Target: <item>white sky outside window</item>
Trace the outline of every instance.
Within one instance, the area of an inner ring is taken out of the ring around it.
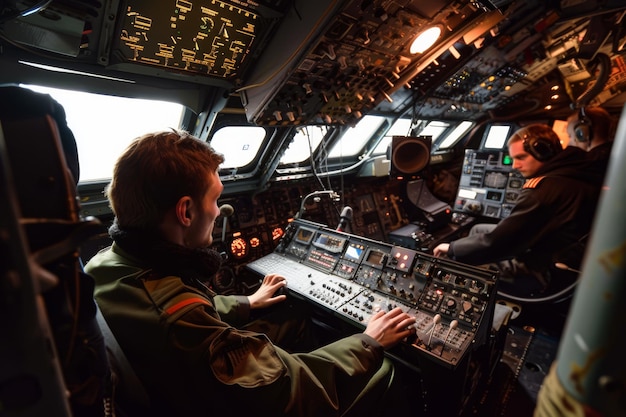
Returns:
[[[386,153],[387,149],[391,142],[393,136],[407,136],[409,133],[411,125],[411,119],[398,119],[391,127],[386,133],[374,150],[372,154],[375,155],[381,155]]]
[[[114,165],[118,158],[133,140],[147,133],[175,128],[179,128],[184,107],[180,104],[161,101],[125,98],[30,85],[22,85],[38,92],[49,94],[64,107],[67,122],[75,137],[77,145],[80,165],[80,183],[111,178]]]
[[[443,141],[439,144],[438,149],[446,149],[456,144],[461,137],[471,128],[472,122],[468,121],[464,121],[458,125],[449,135],[445,137]]]
[[[315,151],[328,131],[327,126],[306,126],[298,129],[290,144],[281,158],[280,164],[286,164],[301,163],[311,156],[311,152]]]
[[[432,142],[434,143],[439,136],[449,127],[449,123],[441,121],[431,121],[422,131],[417,133],[418,136],[432,136]]]
[[[354,156],[361,152],[366,142],[371,138],[374,133],[386,120],[384,117],[367,115],[362,118],[354,127],[348,128],[340,139],[331,150],[328,155],[329,158],[334,158]]]
[[[254,126],[227,126],[221,128],[215,132],[211,140],[211,146],[219,153],[223,154],[225,160],[220,168],[238,168],[248,165],[254,159],[263,143],[266,133],[264,127]]]

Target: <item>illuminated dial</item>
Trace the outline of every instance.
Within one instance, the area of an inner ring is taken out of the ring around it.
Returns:
[[[284,231],[282,228],[278,227],[277,227],[272,230],[272,237],[273,241],[277,241],[284,235]]]
[[[236,258],[240,259],[246,256],[248,252],[248,244],[243,238],[239,237],[234,239],[231,243],[230,247],[232,255]]]

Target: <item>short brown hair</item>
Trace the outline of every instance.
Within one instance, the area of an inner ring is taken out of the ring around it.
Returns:
[[[210,186],[207,182],[207,173],[216,171],[224,160],[223,156],[215,151],[209,144],[183,131],[172,130],[150,133],[135,139],[118,159],[114,168],[112,181],[105,191],[120,228],[146,229],[156,227],[167,210],[173,207],[182,196],[188,195],[199,200]]]

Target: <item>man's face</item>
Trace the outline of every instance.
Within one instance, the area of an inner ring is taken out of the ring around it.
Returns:
[[[509,154],[513,160],[513,168],[519,171],[524,178],[532,178],[543,165],[543,163],[534,158],[532,155],[526,152],[523,145],[523,141],[517,141],[509,144]]]
[[[185,239],[185,246],[193,249],[208,246],[212,243],[212,236],[214,223],[220,212],[217,201],[223,190],[223,185],[216,170],[208,174],[208,180],[210,185],[201,201],[193,205],[194,215],[191,225]]]

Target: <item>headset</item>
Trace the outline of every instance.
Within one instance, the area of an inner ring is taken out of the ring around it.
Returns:
[[[559,142],[554,140],[548,136],[536,134],[540,132],[535,132],[532,136],[527,133],[523,138],[523,146],[525,151],[539,161],[543,162],[550,159],[563,150],[563,149]]]
[[[580,107],[577,119],[578,119],[574,127],[574,135],[577,142],[585,143],[589,146],[593,138],[593,128],[591,120],[585,113],[584,107]]]

